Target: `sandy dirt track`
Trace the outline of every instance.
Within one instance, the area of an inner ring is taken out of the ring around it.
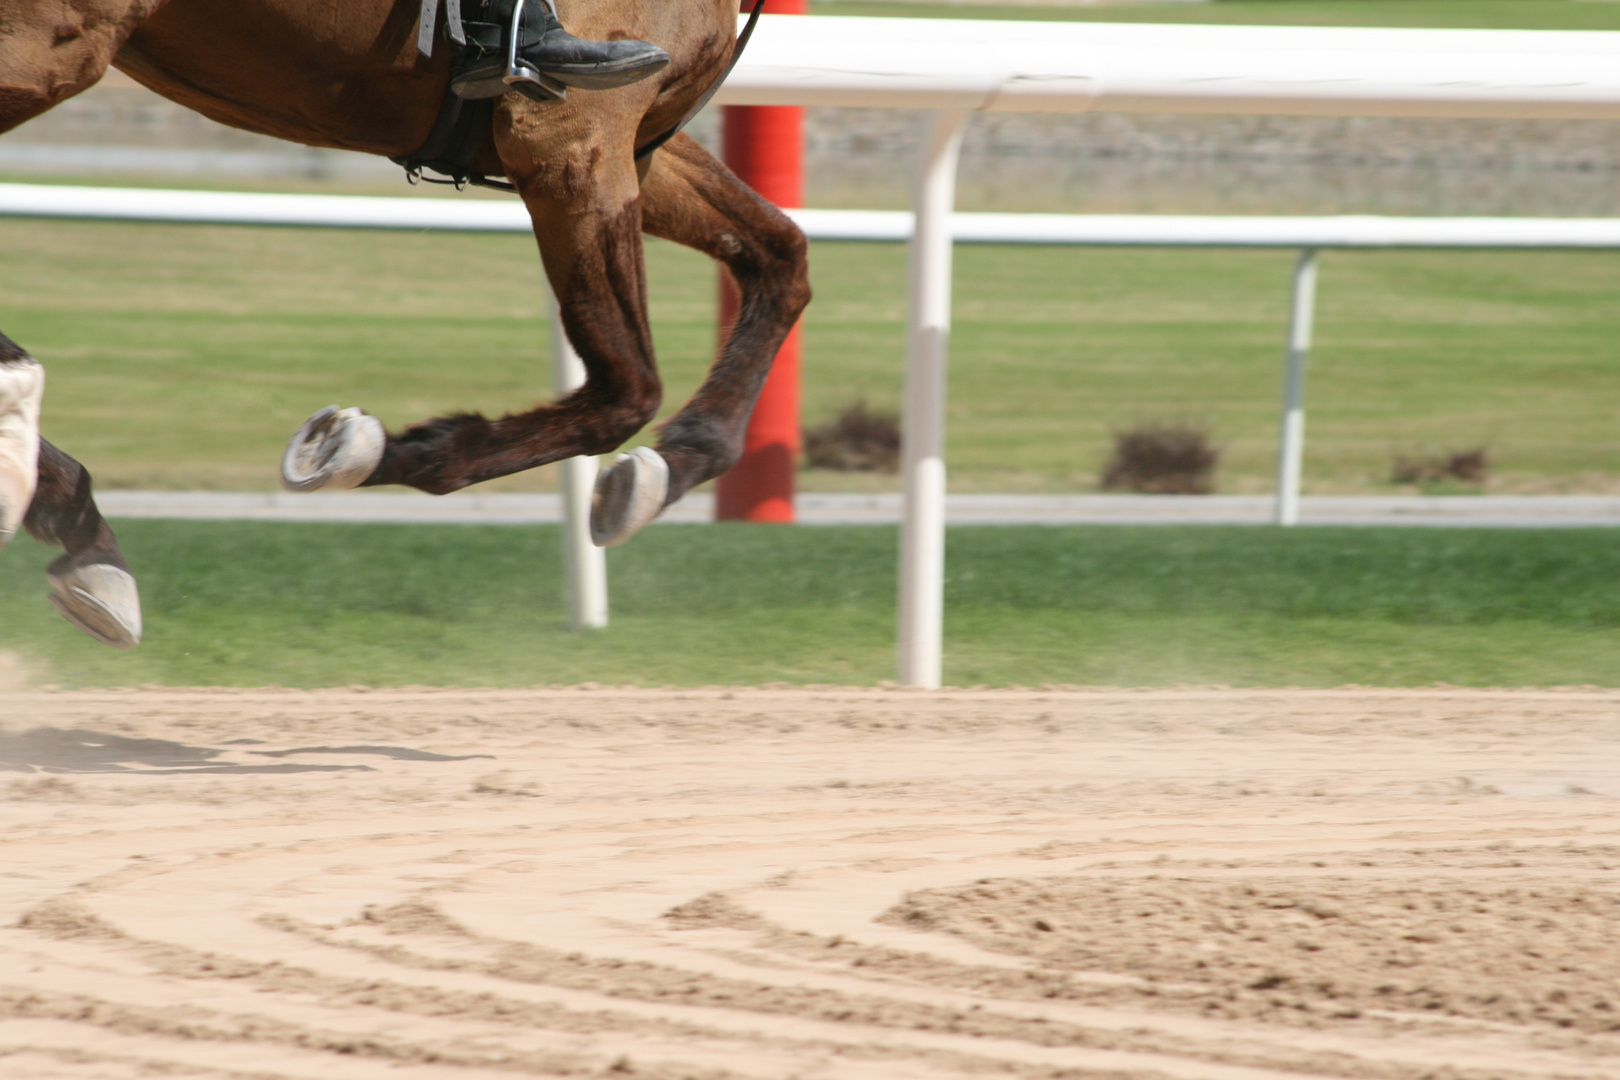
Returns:
[[[42,1080],[176,1076],[346,1080],[534,1076],[818,1078],[1135,1077],[1223,1080],[1312,1077],[1620,1077],[1620,691],[1151,691],[579,690],[3,692],[0,701],[0,1077]]]

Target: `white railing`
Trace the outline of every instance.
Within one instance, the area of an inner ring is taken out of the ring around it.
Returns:
[[[899,674],[904,684],[936,688],[941,682],[945,473],[943,435],[952,240],[1291,247],[1303,251],[1295,271],[1277,507],[1278,521],[1292,522],[1303,428],[1302,392],[1318,249],[1332,247],[1613,247],[1611,222],[1450,220],[1424,241],[1425,219],[1323,219],[1290,234],[1285,224],[1309,219],[1156,219],[1133,234],[1134,218],[1075,218],[1065,240],[1029,218],[1019,227],[990,221],[1007,215],[953,215],[956,165],[964,126],[972,112],[1157,112],[1296,115],[1620,119],[1620,33],[1195,26],[768,16],[716,103],[930,109],[908,231],[894,215],[861,218],[798,213],[808,231],[830,238],[909,239],[912,247],[904,417],[904,513],[900,593]],[[355,201],[318,197],[267,196],[254,223],[331,225],[343,206],[355,207],[358,227],[460,228],[503,231],[522,209],[512,204],[426,200]],[[209,221],[252,196],[167,192],[159,220]],[[81,216],[120,217],[94,197],[80,196]],[[861,219],[884,237],[848,234]],[[390,216],[419,213],[408,225]]]
[[[1122,112],[1299,115],[1614,119],[1620,112],[1620,33],[1092,23],[766,15],[740,63],[714,100],[720,104],[915,108],[1002,112]]]

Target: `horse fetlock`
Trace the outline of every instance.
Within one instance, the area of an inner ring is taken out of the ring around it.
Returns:
[[[669,465],[654,448],[643,446],[621,456],[599,475],[593,493],[590,523],[592,540],[598,547],[612,547],[623,543],[655,518],[664,507],[669,486]]]
[[[340,409],[329,405],[312,416],[291,439],[283,456],[281,474],[283,486],[294,492],[306,492],[328,487],[353,488],[360,486],[375,471],[382,460],[386,442],[386,433],[380,421],[357,408]]]
[[[0,547],[4,546],[15,534],[28,510],[38,481],[39,417],[45,382],[44,368],[29,356],[18,359],[0,360]]]
[[[98,641],[116,648],[131,648],[140,643],[143,630],[140,602],[136,581],[126,570],[103,563],[94,563],[84,566],[68,566],[58,572],[54,566],[47,575],[52,591],[49,595],[52,604],[63,617]]]
[[[660,452],[669,462],[671,477],[669,497],[671,501],[697,485],[725,473],[740,459],[744,448],[743,432],[739,429],[732,436],[718,430],[716,425],[690,422],[682,423],[679,418],[665,429],[659,447]]]

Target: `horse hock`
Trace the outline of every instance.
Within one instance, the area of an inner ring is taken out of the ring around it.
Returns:
[[[357,408],[340,409],[329,405],[313,415],[290,440],[282,460],[282,484],[290,491],[307,492],[325,488],[357,488],[374,472],[382,459],[386,441],[386,433],[380,421]]]
[[[18,530],[33,498],[38,478],[39,418],[45,380],[44,367],[8,339],[0,334],[0,547],[4,547]]]

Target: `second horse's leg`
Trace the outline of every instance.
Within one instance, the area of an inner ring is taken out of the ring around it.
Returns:
[[[143,631],[137,587],[111,530],[94,504],[89,474],[80,463],[39,437],[39,412],[44,386],[43,367],[14,342],[0,333],[0,547],[12,537],[20,524],[36,540],[67,549],[47,570],[53,604],[71,622],[104,643],[125,649],[138,643]]]
[[[0,548],[15,535],[33,498],[37,480],[39,445],[39,419],[45,379],[43,367],[17,344],[0,333]]]
[[[47,568],[51,602],[67,620],[101,642],[121,649],[135,646],[142,636],[142,619],[137,586],[115,536],[95,505],[89,473],[74,459],[42,439],[38,441],[38,487],[23,523],[30,535],[43,543],[64,548],[66,552]]]

